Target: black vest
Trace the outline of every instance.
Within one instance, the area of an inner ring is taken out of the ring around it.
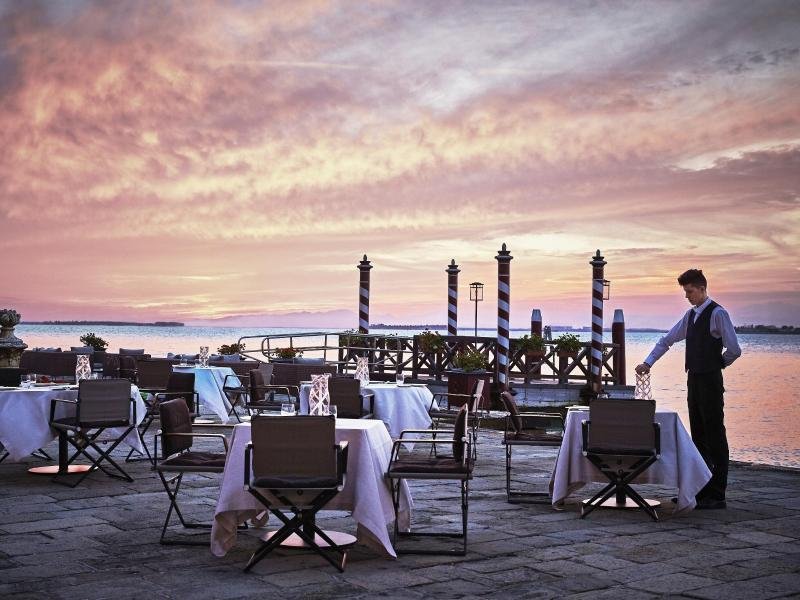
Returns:
[[[716,338],[711,335],[710,330],[711,315],[718,304],[712,301],[693,322],[694,312],[690,310],[688,316],[686,340],[685,369],[691,373],[706,373],[719,370],[723,367],[722,354],[723,345],[721,338]]]

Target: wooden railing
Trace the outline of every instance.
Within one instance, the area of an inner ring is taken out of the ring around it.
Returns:
[[[497,338],[466,336],[441,336],[443,348],[431,352],[422,345],[420,336],[407,337],[381,334],[359,334],[348,332],[304,332],[300,333],[241,337],[238,342],[246,344],[248,349],[243,354],[257,360],[272,360],[276,348],[292,347],[302,352],[303,358],[320,358],[327,364],[335,364],[342,374],[354,371],[356,357],[367,356],[372,376],[376,379],[394,379],[396,373],[401,372],[414,379],[430,379],[441,381],[454,366],[453,361],[459,351],[474,350],[482,354],[487,362],[489,371],[497,374]],[[542,358],[534,358],[523,350],[515,349],[513,339],[509,360],[509,377],[513,380],[522,380],[526,383],[538,380],[566,383],[587,383],[590,371],[589,359],[590,345],[587,341],[576,355],[567,357],[558,355],[553,344],[547,343]],[[602,370],[602,382],[607,385],[619,384],[618,368],[619,344],[607,343],[603,345]]]

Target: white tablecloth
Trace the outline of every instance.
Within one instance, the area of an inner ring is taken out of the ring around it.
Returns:
[[[198,394],[200,404],[218,416],[224,422],[228,422],[229,401],[223,389],[226,376],[235,374],[231,368],[214,366],[208,367],[182,367],[178,365],[174,365],[173,369],[180,372],[191,372],[195,374],[195,390]],[[228,382],[228,387],[236,387],[241,385],[238,377],[229,377]]]
[[[51,387],[40,387],[29,389],[0,390],[0,443],[9,453],[9,460],[14,461],[22,460],[38,449],[45,446],[57,437],[57,432],[49,427],[51,399],[58,398],[73,400],[79,396],[77,386],[66,389],[62,386],[55,385]],[[137,426],[145,416],[146,408],[137,386],[131,385],[131,398],[135,400],[135,419]],[[133,430],[123,439],[125,443],[141,452],[144,452],[137,431]],[[56,417],[69,416],[70,405],[58,403]],[[99,439],[108,439],[121,434],[125,429],[114,428],[106,431]]]
[[[387,524],[393,523],[394,517],[390,488],[384,476],[388,469],[392,441],[381,422],[369,420],[338,419],[336,426],[336,442],[345,441],[349,442],[347,475],[344,488],[323,510],[349,510],[358,525],[358,541],[396,558],[387,529]],[[224,556],[237,540],[237,525],[255,517],[265,509],[250,493],[244,490],[244,450],[251,437],[250,423],[243,423],[234,427],[211,533],[211,552],[217,556]],[[412,503],[409,491],[404,481],[400,503],[400,526],[403,531],[408,528]]]
[[[374,417],[383,421],[388,429],[393,439],[399,438],[400,434],[403,430],[417,429],[428,429],[431,424],[431,419],[428,413],[433,396],[429,389],[425,386],[415,385],[405,385],[399,386],[394,383],[370,383],[363,391],[374,393]],[[300,391],[300,411],[303,415],[308,413],[308,399],[311,385],[303,384]],[[369,410],[369,402],[367,398],[364,403],[364,409]]]
[[[711,474],[676,412],[672,411],[656,411],[655,419],[660,425],[661,454],[659,459],[634,481],[638,483],[650,483],[673,487],[678,490],[678,502],[675,509],[676,513],[692,509],[696,506],[695,496],[710,479]],[[590,481],[608,483],[608,479],[582,454],[582,421],[590,418],[587,410],[571,410],[567,415],[564,438],[559,452],[550,483],[553,504],[560,502]]]

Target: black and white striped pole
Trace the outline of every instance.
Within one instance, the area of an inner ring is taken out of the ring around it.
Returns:
[[[498,312],[497,331],[497,361],[498,383],[501,391],[507,391],[509,387],[508,377],[510,313],[510,262],[513,258],[503,242],[501,249],[495,258],[498,262],[498,303],[497,308]]]
[[[369,301],[370,279],[370,270],[373,268],[365,253],[362,261],[357,266],[360,272],[359,287],[359,333],[365,334],[369,334]]]
[[[453,258],[450,264],[446,270],[448,277],[448,335],[454,336],[458,335],[457,326],[458,300],[458,274],[460,271]]]
[[[592,391],[598,395],[602,389],[602,363],[603,341],[603,302],[607,295],[608,283],[604,277],[604,266],[607,264],[599,249],[590,262],[592,266],[592,318],[590,363],[591,385]]]

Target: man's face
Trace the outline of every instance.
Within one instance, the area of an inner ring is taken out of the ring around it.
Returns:
[[[706,300],[707,296],[705,286],[697,286],[690,284],[682,286],[685,292],[686,299],[694,306],[698,306]]]

